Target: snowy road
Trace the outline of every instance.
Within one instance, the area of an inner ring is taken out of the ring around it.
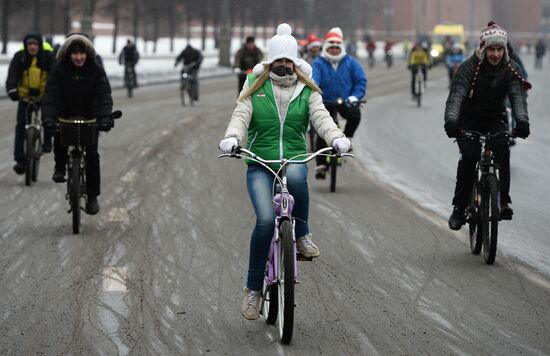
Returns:
[[[441,73],[435,75],[425,108],[415,109],[407,96],[408,76],[403,68],[376,68],[369,73],[369,102],[365,108],[366,118],[354,142],[358,159],[347,161],[340,173],[337,193],[328,193],[328,182],[311,181],[311,229],[321,250],[321,258],[300,265],[301,282],[297,287],[295,330],[292,345],[284,347],[277,342],[277,329],[260,321],[246,322],[239,313],[247,265],[249,238],[254,219],[244,184],[244,168],[241,161],[217,159],[217,146],[234,105],[236,78],[214,79],[202,82],[202,99],[195,108],[181,108],[176,85],[141,87],[131,101],[117,91],[114,106],[125,113],[113,131],[100,138],[102,181],[101,210],[98,216],[83,216],[81,235],[72,235],[63,185],[54,185],[50,180],[53,159],[50,154],[43,160],[38,184],[28,189],[11,169],[15,104],[0,101],[0,259],[0,354],[71,354],[100,355],[124,354],[217,355],[354,355],[449,354],[472,355],[550,354],[550,284],[547,276],[500,254],[494,266],[486,266],[481,257],[470,255],[464,232],[452,232],[445,226],[457,155],[453,144],[443,135],[440,97],[445,92]],[[522,173],[515,160],[545,142],[542,132],[514,150],[514,188],[525,178],[524,189],[540,188],[539,175]],[[422,199],[414,200],[387,184],[398,182],[393,161],[407,181],[427,180],[417,167],[442,167],[428,170],[434,179],[415,189]],[[512,191],[518,218],[503,228],[504,252],[507,234],[527,216],[524,206],[538,195]],[[521,164],[536,169],[528,163],[544,155],[543,151]]]

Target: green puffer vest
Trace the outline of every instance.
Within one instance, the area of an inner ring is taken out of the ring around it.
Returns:
[[[252,118],[248,129],[247,148],[264,159],[271,160],[277,160],[282,158],[289,159],[297,155],[307,153],[306,135],[309,119],[309,100],[312,90],[306,86],[300,92],[289,104],[286,116],[281,124],[279,119],[278,108],[274,96],[271,80],[268,79],[263,86],[251,95],[253,109]],[[256,78],[255,74],[250,74],[247,81],[252,85]],[[274,169],[278,169],[280,165],[270,165]],[[249,159],[247,164],[254,164]],[[298,157],[301,159],[306,157]]]

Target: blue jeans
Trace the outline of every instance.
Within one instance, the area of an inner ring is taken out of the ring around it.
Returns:
[[[250,245],[249,264],[247,283],[247,287],[252,290],[262,290],[263,280],[271,242],[275,226],[275,214],[272,203],[272,190],[274,178],[273,174],[263,167],[258,165],[249,165],[246,176],[247,188],[256,216],[256,224],[252,233]],[[289,191],[295,199],[295,204],[291,215],[295,218],[295,232],[297,238],[309,233],[308,221],[309,207],[309,197],[307,179],[308,171],[307,164],[291,165],[287,169],[287,179]]]

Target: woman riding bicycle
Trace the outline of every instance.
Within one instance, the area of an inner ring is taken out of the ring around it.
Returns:
[[[287,159],[307,152],[307,145],[305,139],[309,121],[325,141],[330,142],[339,152],[344,153],[350,148],[350,142],[336,125],[324,106],[319,89],[310,78],[311,66],[298,57],[298,43],[291,33],[291,27],[284,23],[278,26],[277,33],[268,43],[268,60],[257,64],[247,79],[241,92],[223,140],[219,144],[220,150],[225,153],[231,152],[234,147],[242,143],[248,130],[247,148],[266,160]],[[274,178],[268,170],[252,162],[248,162],[247,187],[256,216],[256,224],[251,237],[247,284],[241,313],[246,319],[253,320],[258,318],[261,305],[261,292],[268,253],[274,229],[275,215],[272,204],[272,190]],[[307,165],[289,165],[287,172],[289,192],[297,199],[293,211],[296,222],[297,251],[306,257],[318,257],[320,253],[317,247],[312,241],[308,226],[309,198],[307,180]]]
[[[113,104],[110,85],[105,72],[95,61],[95,52],[92,42],[83,34],[72,34],[67,37],[66,41],[57,54],[58,63],[54,68],[48,80],[42,106],[43,125],[47,130],[52,131],[58,118],[83,117],[87,119],[97,118],[98,129],[102,131],[109,131],[112,125],[111,113]],[[100,193],[100,167],[97,140],[94,140],[95,144],[86,148],[86,184],[87,198],[86,211],[93,216],[100,210],[97,197]],[[56,182],[64,182],[68,157],[67,148],[61,144],[58,133],[55,133],[54,140],[55,169],[52,179]]]

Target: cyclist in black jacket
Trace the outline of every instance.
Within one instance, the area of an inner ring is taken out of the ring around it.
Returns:
[[[520,74],[519,66],[509,58],[507,47],[507,32],[492,20],[481,33],[479,49],[465,62],[461,65],[453,78],[445,109],[445,131],[449,137],[462,137],[463,130],[473,130],[485,133],[495,133],[507,130],[507,121],[505,115],[505,97],[509,98],[513,114],[517,121],[514,134],[525,139],[530,133],[530,128],[526,100],[526,91],[532,87]],[[480,142],[467,140],[458,140],[461,157],[458,163],[456,187],[453,202],[454,208],[449,220],[449,228],[458,231],[465,222],[465,210],[474,184],[476,164],[480,150]],[[492,149],[496,160],[500,167],[500,189],[501,219],[508,220],[512,218],[513,211],[510,205],[510,154],[507,137],[501,136],[500,140],[494,140]]]
[[[189,74],[195,78],[198,78],[198,72],[203,60],[203,56],[200,51],[194,48],[189,44],[185,48],[176,58],[174,66],[175,68],[181,61],[184,66],[194,64],[189,69]],[[198,81],[199,80],[195,79],[197,84],[197,89],[195,92],[196,98],[195,96],[194,100],[198,101],[199,94],[198,85]]]
[[[112,126],[111,112],[113,103],[110,84],[103,68],[99,66],[95,60],[95,52],[92,42],[83,34],[72,34],[67,37],[66,41],[59,51],[57,57],[58,63],[53,70],[47,84],[42,106],[43,126],[50,131],[55,128],[55,124],[58,118],[81,117],[88,119],[96,118],[99,131],[109,131]],[[99,210],[97,197],[100,193],[100,166],[97,139],[95,145],[86,148],[86,182],[87,200],[86,211],[90,214],[96,214]],[[56,183],[65,181],[66,166],[68,158],[67,148],[61,144],[57,133],[54,140],[55,170],[52,178]]]

